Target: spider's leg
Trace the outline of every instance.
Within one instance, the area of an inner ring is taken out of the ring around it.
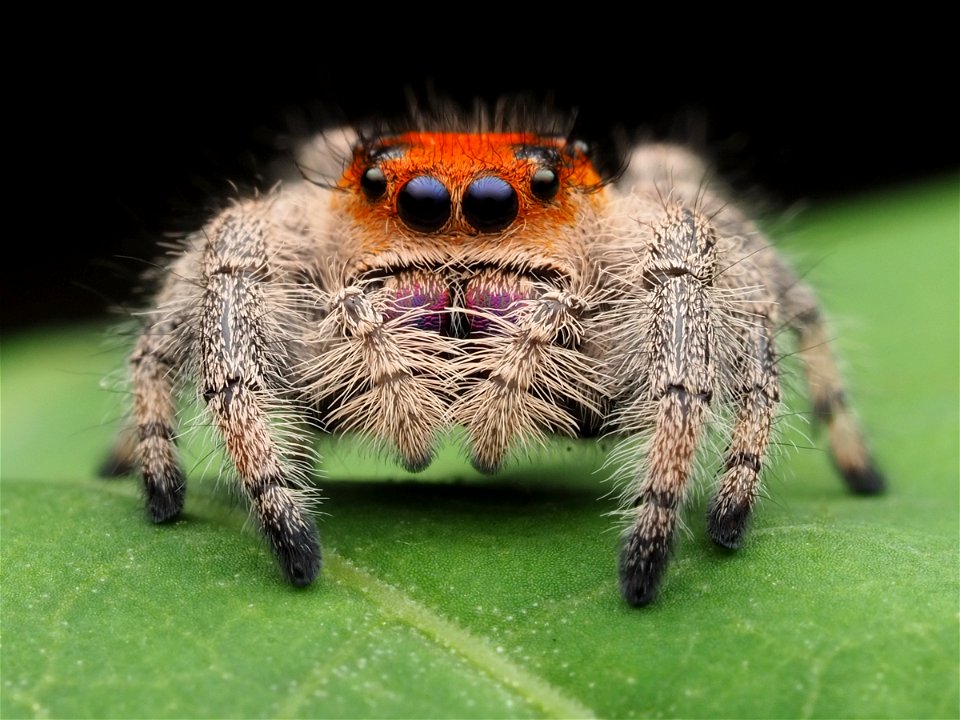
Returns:
[[[321,561],[320,547],[314,523],[290,486],[295,472],[282,456],[268,422],[267,411],[277,389],[277,355],[287,344],[278,336],[265,302],[265,290],[272,277],[265,241],[269,226],[267,206],[253,202],[225,211],[206,231],[207,239],[202,261],[202,285],[204,292],[201,305],[198,382],[208,409],[233,461],[243,489],[288,581],[296,585],[308,585],[319,573]]]
[[[725,457],[724,470],[719,487],[709,507],[707,517],[709,535],[717,544],[731,548],[738,546],[758,494],[759,478],[780,396],[776,359],[772,338],[770,314],[775,310],[773,303],[757,303],[751,308],[740,307],[731,316],[728,324],[739,337],[733,354],[734,372],[733,386],[727,388],[735,408],[735,425]]]
[[[133,420],[124,423],[118,432],[109,452],[98,467],[98,475],[103,478],[116,478],[133,474],[137,471],[139,441],[137,429]]]
[[[654,599],[669,558],[678,515],[692,469],[695,453],[713,394],[716,374],[712,353],[714,330],[709,296],[713,279],[716,237],[704,218],[681,206],[668,206],[653,226],[649,255],[632,282],[640,288],[637,317],[620,312],[627,362],[646,378],[618,409],[621,431],[631,436],[644,432],[652,420],[654,429],[645,457],[638,448],[626,454],[629,484],[624,492],[629,522],[620,557],[620,590],[631,605],[646,605]]]
[[[875,494],[885,490],[885,480],[873,461],[865,438],[850,404],[832,349],[828,330],[813,292],[805,284],[793,281],[781,299],[788,323],[797,334],[799,342],[799,354],[804,364],[815,416],[827,425],[833,460],[852,492],[863,494]]]
[[[174,443],[176,409],[174,399],[174,384],[178,366],[176,316],[158,320],[147,327],[140,336],[130,360],[133,395],[133,409],[132,424],[135,428],[137,443],[136,456],[139,460],[148,513],[153,521],[159,523],[176,518],[183,508],[186,486],[185,477],[178,460]]]

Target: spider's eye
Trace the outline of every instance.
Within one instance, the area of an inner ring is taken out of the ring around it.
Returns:
[[[548,201],[554,198],[557,194],[559,190],[559,179],[557,174],[553,169],[542,167],[535,171],[531,179],[531,190],[534,196],[542,201]]]
[[[404,223],[412,229],[423,232],[431,232],[439,229],[446,223],[450,215],[451,203],[449,192],[439,180],[430,175],[416,176],[406,183],[398,194],[397,205],[399,214]]]
[[[509,226],[518,214],[518,201],[516,192],[511,184],[501,178],[493,176],[485,176],[476,179],[469,185],[463,195],[462,204],[463,213],[470,225],[480,232],[496,232]]]
[[[360,180],[361,188],[368,199],[373,200],[379,199],[385,194],[387,187],[387,183],[386,178],[381,168],[373,166],[366,169],[363,173]]]

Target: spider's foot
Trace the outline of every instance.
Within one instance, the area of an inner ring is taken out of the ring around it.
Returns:
[[[849,411],[844,410],[833,414],[829,423],[830,442],[834,466],[842,476],[851,492],[862,495],[875,495],[884,491],[886,484],[883,476],[876,466],[871,456],[860,428]]]
[[[179,516],[183,508],[186,490],[185,480],[180,470],[176,468],[160,477],[152,476],[145,474],[144,481],[147,508],[151,519],[154,523],[163,523],[174,519]]]
[[[124,430],[117,435],[109,452],[100,464],[97,471],[99,476],[105,478],[112,478],[135,475],[138,463],[138,436],[130,430]]]
[[[294,528],[286,528],[281,531],[277,528],[268,529],[267,534],[282,571],[287,581],[298,587],[304,587],[312,583],[319,575],[322,563],[321,558],[321,549],[316,529],[309,520]]]
[[[312,520],[299,509],[288,489],[275,485],[268,485],[254,495],[254,506],[260,518],[263,531],[268,540],[285,578],[293,585],[303,587],[313,582],[320,573],[321,565],[321,550],[317,531]]]
[[[669,561],[672,533],[659,533],[651,534],[645,526],[637,525],[629,534],[621,550],[619,565],[620,590],[625,600],[634,607],[646,606],[656,598],[659,586]]]
[[[129,457],[114,449],[103,460],[98,467],[97,474],[99,477],[108,479],[136,475],[136,463]]]
[[[883,493],[886,488],[886,482],[882,473],[872,464],[868,464],[865,468],[839,468],[849,488],[853,493],[863,495],[873,495]]]
[[[720,546],[734,550],[738,549],[746,530],[751,511],[751,503],[744,501],[734,503],[722,502],[715,497],[707,511],[707,531],[713,542]]]

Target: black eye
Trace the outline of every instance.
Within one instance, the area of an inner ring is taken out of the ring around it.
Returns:
[[[404,223],[412,229],[423,232],[432,232],[442,227],[449,218],[451,205],[449,192],[439,180],[431,176],[424,175],[412,178],[400,191],[397,200],[399,214]]]
[[[548,201],[554,198],[557,194],[559,190],[559,179],[557,173],[550,168],[542,167],[535,171],[531,179],[531,190],[534,196],[543,201]]]
[[[518,212],[518,201],[516,192],[510,183],[498,177],[486,176],[475,179],[467,188],[462,198],[462,207],[465,218],[476,230],[483,232],[495,232],[508,227],[516,217]]]
[[[366,169],[362,175],[360,182],[361,188],[368,199],[373,200],[379,199],[385,194],[387,187],[387,182],[383,171],[378,167],[374,166]]]

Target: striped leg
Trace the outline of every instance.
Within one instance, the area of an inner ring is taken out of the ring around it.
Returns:
[[[678,515],[692,469],[695,452],[713,393],[716,374],[711,355],[714,333],[708,296],[713,278],[715,237],[703,219],[685,208],[671,207],[654,234],[654,244],[642,277],[643,288],[648,294],[649,330],[639,349],[649,360],[647,392],[633,399],[634,406],[619,410],[626,421],[625,432],[641,432],[652,405],[654,417],[654,431],[646,458],[635,457],[631,484],[626,493],[632,525],[627,532],[620,556],[620,585],[623,596],[632,606],[646,605],[654,599],[669,558]],[[624,317],[624,326],[641,327],[645,325]]]
[[[761,305],[753,313],[737,319],[732,325],[740,329],[742,348],[737,375],[740,385],[732,388],[735,404],[736,417],[732,437],[725,458],[725,469],[717,492],[711,502],[707,515],[707,526],[710,536],[717,544],[730,548],[738,547],[759,492],[759,475],[764,459],[780,395],[776,359],[770,331],[771,325],[767,312]]]
[[[174,369],[172,323],[160,322],[146,329],[141,336],[130,361],[134,396],[133,419],[137,440],[137,452],[148,512],[153,522],[161,523],[175,518],[182,512],[186,488],[185,476],[179,464],[174,443],[175,428]]]
[[[319,574],[321,561],[316,527],[290,487],[292,470],[283,459],[269,425],[265,406],[277,381],[276,354],[284,345],[269,324],[271,317],[264,300],[264,283],[270,278],[264,239],[266,222],[253,212],[244,213],[242,208],[226,212],[208,229],[203,261],[203,296],[199,353],[200,357],[199,381],[208,408],[235,465],[242,487],[287,579],[295,585],[307,585]]]
[[[863,433],[849,404],[847,394],[832,351],[828,331],[812,291],[805,285],[799,283],[792,286],[783,298],[785,312],[799,340],[799,354],[805,365],[807,380],[816,418],[827,425],[833,460],[851,490],[860,494],[876,494],[885,490],[885,480],[874,464]]]

